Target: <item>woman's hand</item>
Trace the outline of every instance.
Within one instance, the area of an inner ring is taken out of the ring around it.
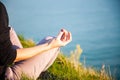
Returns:
[[[72,37],[71,33],[64,29],[61,29],[61,30],[56,38],[52,39],[49,43],[51,46],[51,48],[59,47],[64,46],[71,42],[72,41]]]
[[[18,61],[28,59],[32,57],[45,51],[47,51],[53,48],[55,48],[67,45],[68,43],[72,41],[72,38],[71,33],[64,29],[61,29],[61,30],[58,35],[58,36],[54,38],[50,37],[52,38],[49,37],[47,40],[46,38],[47,42],[45,40],[45,43],[42,42],[43,44],[40,43],[39,45],[33,47],[27,48],[25,48],[17,49],[17,56],[15,62]]]

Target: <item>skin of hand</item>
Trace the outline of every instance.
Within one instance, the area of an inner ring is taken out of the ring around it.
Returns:
[[[64,46],[71,42],[72,41],[72,37],[71,33],[64,29],[61,29],[61,30],[56,38],[55,38],[51,41],[49,43],[51,46],[51,48],[59,47]]]
[[[17,49],[17,54],[16,58],[14,62],[21,61],[19,60],[24,60],[32,57],[45,51],[55,48],[67,45],[68,43],[72,41],[72,38],[71,33],[64,29],[61,29],[61,30],[58,35],[58,36],[52,39],[48,40],[48,42],[46,42],[46,43],[35,46],[34,47],[26,48]]]

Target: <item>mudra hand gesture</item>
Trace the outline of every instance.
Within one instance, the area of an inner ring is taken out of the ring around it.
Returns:
[[[64,29],[61,29],[61,30],[56,38],[53,38],[49,43],[51,48],[59,47],[67,45],[68,43],[72,41],[72,37],[71,33]]]

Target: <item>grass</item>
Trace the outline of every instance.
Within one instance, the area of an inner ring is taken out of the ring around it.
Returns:
[[[77,45],[75,50],[73,51],[71,51],[70,56],[66,56],[65,57],[64,52],[60,52],[57,58],[51,67],[46,71],[42,73],[41,74],[39,78],[37,79],[40,80],[113,80],[111,76],[108,76],[108,74],[105,69],[105,68],[104,64],[101,69],[102,70],[96,70],[90,67],[85,67],[85,62],[84,64],[80,63],[79,58],[80,60],[80,56],[82,53],[82,48],[81,50],[80,45]],[[19,38],[21,42],[24,47],[30,47],[35,45],[34,41],[26,39],[21,35],[19,35]],[[21,80],[33,80],[29,78],[30,77],[24,76],[23,76]]]

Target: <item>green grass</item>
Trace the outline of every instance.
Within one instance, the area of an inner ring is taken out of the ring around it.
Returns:
[[[24,35],[18,35],[18,37],[20,41],[24,48],[35,46],[35,42],[31,39],[26,39],[22,36]]]
[[[86,67],[84,62],[83,65],[81,62],[80,64],[79,58],[80,60],[80,56],[82,53],[82,48],[81,50],[80,45],[77,45],[75,50],[73,51],[71,51],[70,56],[66,56],[65,57],[64,52],[60,52],[57,58],[51,67],[46,71],[42,73],[38,79],[39,80],[114,80],[110,77],[112,76],[107,76],[109,75],[106,71],[104,67],[104,64],[101,70],[96,70],[90,67]],[[19,38],[21,42],[24,47],[30,47],[35,45],[34,41],[25,39],[23,36],[19,35]],[[23,76],[21,80],[33,80],[29,78],[30,77],[24,76]]]

